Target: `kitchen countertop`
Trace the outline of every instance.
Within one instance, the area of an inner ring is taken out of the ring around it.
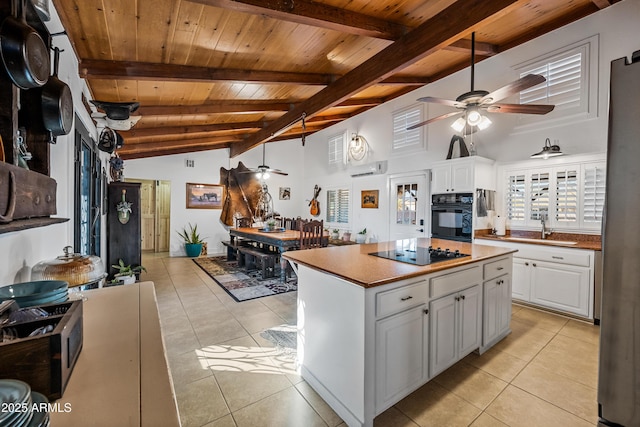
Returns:
[[[513,249],[438,239],[419,238],[397,241],[320,248],[307,250],[284,252],[282,256],[286,259],[339,277],[366,288],[373,287],[464,265],[515,252]],[[453,251],[457,250],[470,256],[443,261],[428,265],[421,266],[390,260],[368,254],[395,249],[397,242],[402,242],[406,245],[413,244],[425,248],[429,246],[447,248]]]
[[[499,236],[490,234],[489,230],[477,230],[474,234],[474,238],[479,239],[496,240],[510,243],[531,244],[545,246],[551,246],[567,248],[582,249],[601,251],[601,235],[571,233],[565,233],[553,232],[544,239],[540,239],[542,233],[538,231],[508,230],[505,236]],[[557,243],[557,241],[574,241],[578,243],[570,245]],[[513,238],[536,239],[535,241],[528,240],[524,241],[513,240]]]

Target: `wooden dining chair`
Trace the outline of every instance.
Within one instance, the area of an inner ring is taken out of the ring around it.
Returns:
[[[324,238],[323,220],[313,220],[306,222],[300,222],[299,230],[300,232],[300,239],[299,250],[308,249],[327,246],[328,240]]]

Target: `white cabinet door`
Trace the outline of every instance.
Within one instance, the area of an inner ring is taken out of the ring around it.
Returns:
[[[459,343],[457,359],[462,358],[474,350],[480,347],[481,338],[482,316],[482,296],[479,285],[477,285],[460,292],[458,304],[458,319]]]
[[[590,269],[586,267],[559,264],[542,261],[531,261],[531,293],[530,302],[584,316],[589,316],[589,291]]]
[[[431,378],[443,371],[457,361],[456,326],[456,319],[458,300],[458,293],[440,298],[430,303],[430,351],[429,364],[430,368],[429,373]]]
[[[376,323],[376,413],[380,412],[407,395],[417,387],[428,380],[428,316],[426,312],[427,305],[423,305],[381,320]]]
[[[430,352],[429,363],[430,369],[429,374],[432,378],[480,346],[482,327],[482,296],[479,285],[475,285],[462,291],[431,301],[430,306]]]
[[[472,162],[459,162],[451,166],[451,179],[450,190],[457,193],[464,192],[474,192],[474,167]]]
[[[509,275],[503,275],[503,276],[493,279],[484,283],[483,296],[483,305],[484,309],[483,320],[483,346],[486,346],[502,334],[510,327],[511,307],[511,288],[510,284],[511,280]]]
[[[512,311],[512,294],[511,277],[507,275],[500,278],[498,297],[498,314],[499,312],[498,321],[498,333],[501,334],[509,329]]]
[[[451,165],[443,165],[441,166],[434,166],[432,169],[432,173],[431,194],[441,194],[451,192]]]
[[[513,298],[525,301],[530,301],[530,291],[531,273],[529,267],[532,261],[525,259],[513,257],[512,285],[512,294]]]

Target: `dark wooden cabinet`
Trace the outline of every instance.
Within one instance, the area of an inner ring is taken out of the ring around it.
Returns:
[[[118,264],[120,258],[125,264],[133,267],[141,265],[141,200],[140,183],[113,182],[108,185],[107,262],[107,270],[111,279],[117,271],[110,266]],[[123,200],[123,190],[124,192],[124,201],[130,203],[130,209],[128,221],[121,221],[118,214],[118,206]]]

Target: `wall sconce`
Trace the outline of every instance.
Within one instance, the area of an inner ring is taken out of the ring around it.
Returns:
[[[352,136],[348,146],[348,154],[350,158],[356,161],[362,160],[366,155],[368,151],[368,143],[365,138],[361,135],[354,133]]]
[[[563,155],[562,151],[560,149],[559,145],[556,144],[552,145],[549,138],[546,138],[544,147],[541,151],[530,156],[530,158],[539,158],[548,159],[549,157],[553,157]]]

